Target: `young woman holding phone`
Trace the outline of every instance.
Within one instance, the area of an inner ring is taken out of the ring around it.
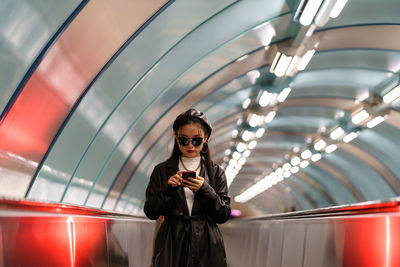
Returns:
[[[157,165],[153,171],[146,192],[146,199],[144,210],[147,217],[151,219],[157,219],[162,215],[164,219],[156,236],[152,261],[152,267],[166,266],[170,267],[227,266],[223,239],[216,223],[225,223],[231,215],[230,202],[224,170],[212,161],[208,145],[208,141],[212,131],[212,127],[203,113],[195,109],[190,109],[177,117],[173,124],[174,135],[174,146],[172,154],[168,160]],[[189,176],[182,179],[182,173],[187,174],[188,170],[196,173],[195,178]]]

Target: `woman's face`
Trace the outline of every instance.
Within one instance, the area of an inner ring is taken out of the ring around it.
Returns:
[[[182,154],[182,156],[191,158],[195,157],[199,157],[204,144],[206,138],[205,134],[203,130],[200,126],[195,123],[190,123],[185,125],[178,129],[176,139],[176,141]],[[178,140],[179,137],[189,138],[190,139],[188,145],[184,146],[179,143]],[[204,138],[199,146],[194,146],[193,143],[193,138]]]

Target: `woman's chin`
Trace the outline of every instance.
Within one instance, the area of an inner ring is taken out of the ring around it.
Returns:
[[[186,152],[182,153],[184,157],[188,157],[190,158],[194,157],[198,157],[199,155],[200,154],[195,152],[197,151],[191,150],[187,151],[184,151]]]

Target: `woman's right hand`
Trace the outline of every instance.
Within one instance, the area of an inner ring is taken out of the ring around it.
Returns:
[[[168,181],[168,185],[169,185],[173,187],[177,187],[181,185],[182,183],[183,178],[181,177],[181,173],[184,171],[178,171],[177,173],[170,177]]]

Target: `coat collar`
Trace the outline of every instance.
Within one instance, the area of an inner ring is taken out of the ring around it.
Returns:
[[[169,169],[171,169],[175,171],[176,173],[178,170],[179,157],[178,157],[173,156],[169,158],[166,162],[166,167]]]

